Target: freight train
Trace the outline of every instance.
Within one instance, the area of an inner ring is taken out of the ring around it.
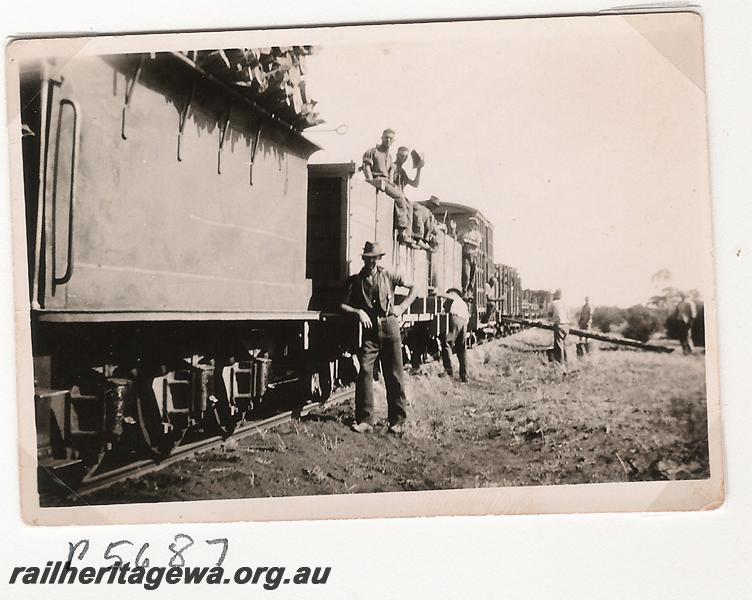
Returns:
[[[449,321],[432,290],[461,286],[461,245],[452,231],[440,235],[434,252],[408,247],[394,241],[393,200],[369,185],[353,163],[309,165],[309,157],[320,148],[304,136],[294,111],[271,110],[256,88],[234,86],[227,73],[228,61],[191,53],[159,53],[48,59],[23,64],[21,81],[22,137],[39,484],[51,479],[73,487],[85,476],[140,456],[166,457],[176,446],[199,435],[231,435],[238,424],[301,402],[326,399],[336,387],[354,381],[353,357],[361,334],[358,323],[337,311],[344,280],[361,267],[360,252],[365,241],[378,241],[388,250],[383,264],[415,280],[420,293],[403,320],[405,357],[415,365],[437,351],[436,340]],[[499,283],[495,314],[522,315],[524,298],[519,275],[513,268],[493,263],[493,226],[478,210],[458,204],[445,204],[442,209],[460,232],[472,215],[480,221],[484,241],[474,287],[472,330],[475,336],[504,334],[504,327],[486,313],[485,281],[494,273]]]

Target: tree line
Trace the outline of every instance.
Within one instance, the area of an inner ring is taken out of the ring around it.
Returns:
[[[663,288],[659,294],[655,295],[645,304],[637,304],[626,309],[615,306],[597,306],[593,312],[592,323],[593,327],[605,333],[619,333],[625,337],[645,342],[658,333],[663,333],[668,339],[679,339],[681,331],[677,309],[681,301],[682,291],[672,286]],[[705,346],[704,315],[704,305],[697,290],[690,290],[683,293],[696,303],[697,315],[692,328],[693,343],[697,346]]]

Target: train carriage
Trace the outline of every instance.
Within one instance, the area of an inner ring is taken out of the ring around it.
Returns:
[[[301,126],[281,117],[293,109],[281,104],[276,111],[256,102],[265,94],[245,93],[226,78],[235,76],[224,50],[47,59],[24,65],[21,86],[22,121],[30,133],[22,138],[28,245],[29,285],[40,487],[53,480],[74,488],[83,476],[147,455],[161,457],[186,440],[213,434],[230,435],[239,423],[326,396],[338,385],[354,381],[355,367],[350,357],[360,344],[360,324],[339,310],[345,279],[362,268],[361,251],[366,241],[379,242],[385,250],[384,265],[416,284],[418,296],[402,319],[404,357],[415,365],[438,351],[437,339],[448,328],[448,316],[433,291],[462,287],[462,233],[473,215],[479,220],[483,242],[473,285],[471,331],[483,330],[486,307],[485,282],[492,273],[500,279],[501,314],[517,315],[521,309],[520,282],[515,270],[493,263],[493,226],[477,209],[459,204],[444,203],[438,216],[449,228],[438,234],[434,251],[406,247],[395,240],[393,199],[368,184],[353,163],[307,165],[317,146],[301,134]],[[301,48],[265,49],[269,57],[284,55],[288,65]]]
[[[461,287],[461,274],[462,270],[461,255],[461,242],[462,236],[470,227],[470,218],[475,218],[478,222],[478,229],[482,236],[482,242],[476,266],[475,279],[470,285],[472,295],[470,299],[471,317],[469,328],[474,331],[485,321],[486,313],[486,296],[485,285],[491,275],[495,274],[495,266],[493,260],[494,244],[493,234],[494,230],[493,225],[480,211],[472,207],[456,203],[442,202],[441,210],[444,214],[443,220],[450,225],[450,232],[454,224],[452,236],[460,248],[459,285],[454,287]]]
[[[366,241],[377,241],[385,251],[382,264],[416,285],[418,296],[403,318],[408,358],[416,358],[425,353],[427,338],[437,336],[446,325],[446,317],[440,317],[441,304],[428,290],[436,286],[435,279],[455,285],[460,272],[458,243],[454,240],[442,235],[436,252],[408,247],[397,242],[393,224],[394,202],[389,196],[369,185],[353,163],[310,165],[308,191],[308,234],[307,275],[312,280],[313,291],[310,308],[323,311],[331,323],[330,328],[338,327],[341,336],[325,336],[332,340],[348,340],[344,345],[352,348],[358,345],[360,331],[356,322],[339,312],[345,280],[362,268],[361,252]],[[398,287],[397,295],[406,295],[406,290]],[[333,357],[338,350],[332,347],[328,354]]]
[[[275,388],[301,383],[301,372],[308,373],[310,324],[320,315],[308,307],[312,289],[305,273],[307,159],[318,147],[293,127],[199,65],[195,54],[160,53],[47,59],[25,65],[21,82],[22,120],[33,134],[24,136],[23,143],[30,290],[40,471],[75,478],[81,470],[100,464],[108,450],[127,437],[129,449],[142,446],[158,454],[166,453],[191,430],[229,432]]]

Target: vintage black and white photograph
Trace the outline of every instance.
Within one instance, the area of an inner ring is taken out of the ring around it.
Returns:
[[[702,20],[693,13],[667,13],[163,35],[17,40],[7,48],[13,195],[22,492],[26,519],[40,523],[170,520],[175,502],[195,520],[700,509],[723,501]],[[191,501],[247,500],[207,511]]]

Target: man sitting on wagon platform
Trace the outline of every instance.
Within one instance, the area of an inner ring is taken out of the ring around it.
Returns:
[[[479,220],[472,215],[469,219],[469,230],[465,232],[461,239],[462,243],[463,266],[462,271],[462,279],[463,291],[466,297],[472,296],[473,286],[475,279],[478,257],[483,240],[482,235],[478,229]]]
[[[424,165],[423,157],[415,151],[412,151],[413,165],[416,170],[416,174],[414,179],[410,178],[405,170],[404,166],[410,153],[408,147],[402,146],[398,148],[393,171],[392,180],[401,192],[401,198],[395,198],[395,222],[399,224],[406,223],[408,228],[405,233],[409,236],[413,231],[413,205],[405,193],[405,188],[409,185],[416,188],[419,186],[420,182],[421,171]],[[420,244],[414,243],[414,247],[421,247]]]
[[[403,432],[403,424],[406,418],[406,406],[400,325],[400,317],[413,301],[418,293],[413,283],[405,282],[402,277],[386,270],[378,264],[384,254],[378,243],[366,242],[362,255],[364,266],[361,271],[348,279],[341,309],[345,312],[357,315],[363,328],[363,344],[357,353],[360,365],[356,387],[355,401],[356,415],[352,429],[360,434],[372,431],[374,418],[373,409],[373,371],[375,360],[380,359],[383,372],[387,398],[389,431],[398,434]],[[398,285],[409,289],[408,295],[400,304],[395,305],[394,291]]]
[[[440,205],[440,199],[432,194],[427,201],[413,204],[413,238],[418,244],[422,243],[423,247],[435,251],[438,242],[437,238],[439,231],[446,231],[446,226],[442,223],[438,223],[434,215],[434,210],[438,209]]]
[[[408,209],[413,210],[409,206],[409,202],[404,195],[403,189],[409,178],[400,181],[402,187],[397,183],[396,179],[401,179],[389,153],[389,149],[395,137],[395,132],[391,129],[385,129],[382,134],[381,142],[376,146],[367,150],[363,156],[363,171],[367,182],[394,199],[395,203],[395,227],[398,232],[398,242],[413,246],[410,226],[411,218]],[[419,172],[415,180],[415,186],[419,181]]]

